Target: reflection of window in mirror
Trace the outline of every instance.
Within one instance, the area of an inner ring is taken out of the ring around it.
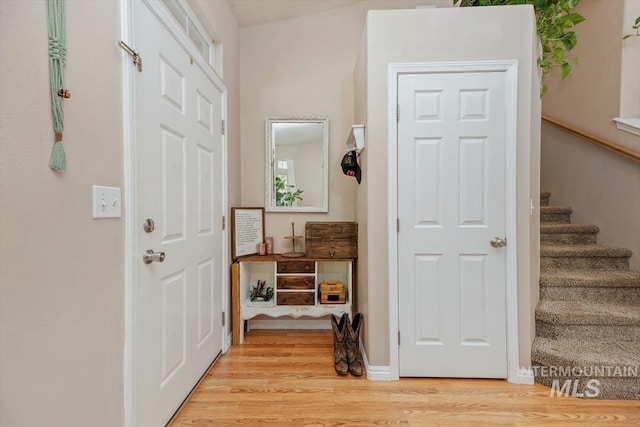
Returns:
[[[298,207],[298,200],[303,200],[302,194],[305,190],[296,188],[295,176],[295,167],[294,160],[290,159],[276,159],[276,180],[275,184],[276,200],[276,206],[285,206]]]
[[[267,119],[267,146],[266,207],[267,211],[291,211],[328,212],[328,192],[327,188],[328,178],[328,123],[327,119],[283,118]]]

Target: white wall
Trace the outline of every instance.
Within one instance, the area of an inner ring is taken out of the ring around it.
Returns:
[[[0,426],[118,426],[124,423],[124,219],[92,220],[91,185],[96,184],[123,187],[123,146],[121,77],[122,53],[116,42],[120,37],[120,1],[66,1],[67,47],[66,83],[73,96],[65,104],[65,144],[69,167],[67,174],[60,175],[50,170],[48,164],[54,139],[51,121],[45,0],[1,0],[0,10],[0,177]],[[226,1],[199,1],[202,6],[200,16],[206,16],[224,46],[224,75],[229,94],[228,134],[230,167],[229,203],[238,203],[240,186],[238,28]]]
[[[545,125],[542,136],[542,188],[552,192],[551,204],[571,206],[575,209],[571,219],[575,223],[594,224],[600,227],[598,243],[626,247],[632,250],[631,268],[640,270],[640,165],[602,149],[580,139]],[[633,93],[635,86],[621,86],[621,73],[630,71],[622,65],[622,51],[632,46],[639,47],[640,37],[622,41],[622,34],[631,32],[624,18],[626,1],[638,9],[640,2],[624,0],[582,0],[576,10],[587,19],[575,28],[579,42],[574,51],[580,62],[565,81],[560,82],[557,74],[549,85],[549,92],[543,97],[543,114],[632,149],[640,152],[640,137],[617,129],[612,119],[620,115],[621,93]],[[638,68],[630,70],[638,85]],[[640,110],[637,92],[634,105]]]
[[[360,253],[366,253],[369,263],[359,263],[358,277],[368,277],[368,301],[359,301],[370,314],[365,345],[370,365],[389,365],[388,268],[389,247],[387,232],[389,226],[387,185],[388,167],[387,68],[389,63],[513,59],[518,60],[517,200],[519,333],[520,337],[520,364],[529,366],[533,326],[532,278],[538,278],[531,268],[537,255],[532,238],[538,235],[537,221],[529,216],[529,200],[537,187],[536,167],[530,165],[537,160],[530,155],[539,152],[538,125],[539,104],[533,50],[534,19],[533,9],[528,6],[457,8],[428,9],[409,11],[377,11],[369,13],[367,25],[367,90],[368,96],[366,118],[367,129],[366,154],[362,162],[364,187],[367,191],[367,196],[359,200],[357,215],[361,233],[365,233],[366,248],[360,248]]]

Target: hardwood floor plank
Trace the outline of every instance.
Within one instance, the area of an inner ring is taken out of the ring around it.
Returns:
[[[362,377],[338,377],[333,368],[332,335],[330,331],[288,331],[254,330],[246,334],[244,345],[234,346],[214,366],[174,421],[173,426],[283,426],[290,427],[385,426],[389,425],[429,427],[434,426],[605,426],[613,424],[620,426],[640,426],[640,402],[579,399],[568,397],[550,397],[549,388],[539,385],[514,385],[502,380],[430,378],[404,378],[395,382],[374,382]]]

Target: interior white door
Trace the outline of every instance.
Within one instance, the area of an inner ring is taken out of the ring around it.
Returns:
[[[161,23],[144,2],[136,0],[133,4],[133,42],[143,59],[143,72],[134,72],[135,164],[136,197],[135,216],[137,228],[134,245],[139,255],[135,268],[134,383],[134,420],[136,426],[161,426],[167,422],[221,350],[222,346],[222,228],[223,138],[221,134],[223,91],[193,60],[168,29]],[[166,259],[148,264],[143,263],[143,254],[148,250],[164,253]],[[149,233],[143,226],[148,218],[154,221],[155,229]]]
[[[398,211],[400,226],[398,237],[398,289],[400,342],[399,353],[400,376],[507,378],[506,317],[506,251],[504,247],[493,248],[490,240],[506,236],[506,145],[505,98],[506,74],[502,72],[471,72],[437,73],[400,74],[398,78],[398,101],[400,112],[398,125]]]

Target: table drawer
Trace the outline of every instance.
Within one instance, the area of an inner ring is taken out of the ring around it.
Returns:
[[[296,290],[315,290],[315,280],[314,276],[277,276],[277,289]]]
[[[315,273],[315,261],[277,261],[277,273]]]
[[[315,305],[315,292],[277,292],[277,305]]]

